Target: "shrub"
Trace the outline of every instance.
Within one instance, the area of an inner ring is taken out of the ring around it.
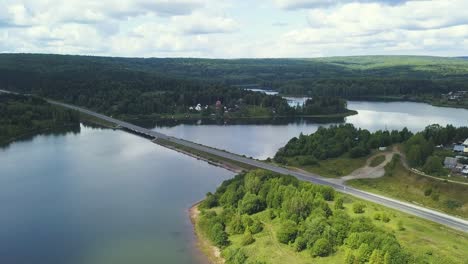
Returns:
[[[424,195],[426,196],[430,196],[432,193],[432,188],[430,188],[432,187],[428,188],[424,191]]]
[[[382,221],[386,223],[387,223],[391,220],[390,219],[389,215],[384,213],[383,215],[382,213]]]
[[[241,245],[242,245],[244,246],[249,245],[255,242],[255,240],[253,236],[250,232],[246,232],[242,238]]]
[[[320,256],[320,257],[324,257],[329,255],[331,251],[331,246],[328,240],[324,238],[319,238],[314,244],[311,251],[313,257]]]
[[[260,233],[263,229],[263,225],[259,220],[255,219],[254,219],[252,223],[248,228],[251,233],[254,234]]]
[[[445,204],[446,207],[453,210],[454,209],[462,207],[462,203],[456,200],[452,200],[448,199],[450,200],[446,200],[444,204]]]
[[[265,209],[265,204],[257,195],[249,193],[248,192],[240,202],[239,207],[240,213],[245,214],[245,213],[250,215],[261,211]]]
[[[343,202],[344,204],[344,199],[342,197],[338,197],[335,202],[334,206],[335,210],[339,210],[344,209]]]
[[[300,252],[307,248],[307,240],[303,237],[297,237],[294,244],[294,249],[296,252]]]
[[[382,216],[380,213],[375,213],[373,217],[374,219],[375,220],[380,221]]]
[[[296,223],[290,220],[288,220],[282,223],[280,228],[277,232],[277,238],[280,243],[287,244],[294,241],[296,237],[297,233],[297,228]]]
[[[354,203],[353,206],[353,212],[357,214],[361,214],[365,212],[365,210],[364,210],[366,206],[365,204],[361,203],[357,202],[359,203]]]

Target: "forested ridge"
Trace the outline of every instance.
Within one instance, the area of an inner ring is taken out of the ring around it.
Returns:
[[[206,198],[199,206],[202,212],[197,224],[202,233],[215,245],[222,249],[222,254],[227,263],[282,263],[280,259],[286,254],[290,260],[292,254],[298,254],[296,260],[301,259],[308,263],[318,258],[319,263],[333,263],[370,263],[374,264],[407,263],[429,263],[427,258],[435,258],[437,263],[455,263],[449,258],[437,259],[441,256],[426,255],[404,248],[392,229],[386,223],[393,222],[400,233],[405,231],[404,223],[395,218],[391,212],[377,210],[372,219],[364,215],[369,205],[357,201],[349,202],[346,197],[337,193],[331,188],[300,181],[292,176],[285,176],[259,170],[236,176],[236,177],[223,183],[214,194],[208,193]],[[289,246],[279,248],[275,243],[285,244]],[[288,247],[289,253],[282,252]]]
[[[411,56],[381,56],[341,57],[310,59],[237,59],[233,60],[176,58],[126,58],[25,54],[0,54],[0,87],[23,92],[27,91],[90,107],[97,110],[118,113],[123,112],[140,113],[149,110],[170,112],[175,111],[170,103],[179,102],[172,98],[186,91],[193,91],[202,89],[232,89],[236,86],[251,85],[276,89],[285,94],[297,94],[313,96],[364,97],[381,96],[420,96],[424,93],[439,97],[441,93],[459,90],[468,90],[468,61],[460,58],[425,57]],[[158,92],[168,93],[170,99],[155,97]],[[196,94],[187,93],[186,97],[198,99]],[[226,92],[219,90],[218,94]]]
[[[41,132],[46,129],[60,128],[66,126],[79,126],[79,114],[73,111],[64,109],[54,106],[39,98],[19,95],[0,93],[0,145],[5,144],[16,138],[32,133]]]
[[[0,56],[0,88],[25,93],[30,93],[86,107],[109,115],[122,116],[152,117],[156,115],[195,114],[203,116],[212,116],[223,117],[225,113],[230,112],[229,116],[237,117],[266,116],[319,115],[347,113],[346,102],[337,98],[323,97],[313,99],[305,109],[296,109],[288,105],[286,100],[279,96],[268,95],[234,87],[229,87],[220,80],[200,80],[191,75],[184,77],[167,74],[159,63],[154,63],[155,59],[136,59],[72,56],[48,55],[4,54]],[[200,105],[201,109],[195,110],[196,105]],[[215,105],[219,100],[222,105]]]

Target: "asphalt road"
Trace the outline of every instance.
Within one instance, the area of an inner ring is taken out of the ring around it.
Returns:
[[[227,152],[173,137],[151,130],[147,129],[122,121],[110,117],[79,107],[54,101],[49,100],[50,103],[78,111],[101,119],[117,125],[128,130],[154,138],[160,138],[201,151],[227,159],[239,162],[267,170],[282,174],[291,175],[297,177],[298,179],[314,183],[333,187],[337,191],[348,194],[369,201],[420,217],[455,229],[463,231],[468,233],[468,221],[439,212],[408,203],[396,200],[386,197],[366,192],[337,183],[331,179],[327,179],[315,174],[296,171],[266,163]]]

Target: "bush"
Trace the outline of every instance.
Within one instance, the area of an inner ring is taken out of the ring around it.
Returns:
[[[424,195],[426,196],[430,196],[432,193],[432,188],[430,188],[432,187],[428,188],[424,191]]]
[[[365,212],[366,205],[362,203],[361,203],[357,202],[359,203],[354,203],[353,206],[353,212],[357,214],[361,214]]]
[[[207,209],[212,208],[218,205],[217,197],[210,192],[208,193],[207,194],[205,200],[203,200],[200,204],[200,208],[204,208]]]
[[[311,251],[313,257],[320,256],[320,257],[324,257],[329,255],[331,251],[331,246],[328,240],[324,238],[319,238],[314,244]]]
[[[386,223],[387,223],[391,220],[390,219],[389,215],[384,213],[383,215],[382,213],[382,221]]]
[[[257,195],[249,193],[247,193],[241,201],[239,205],[239,207],[240,213],[245,214],[245,213],[250,215],[261,211],[265,209],[265,204]]]
[[[296,252],[300,252],[307,248],[307,240],[303,237],[297,237],[294,244],[294,249]]]
[[[251,233],[254,234],[260,233],[263,229],[263,225],[259,220],[255,219],[254,218],[253,222],[248,228]]]
[[[287,244],[294,241],[296,237],[297,233],[297,228],[296,223],[290,220],[288,220],[282,223],[280,228],[277,232],[277,238],[280,243]]]
[[[462,207],[462,203],[456,200],[452,200],[448,199],[450,200],[446,200],[444,204],[445,204],[446,207],[453,210],[454,209]]]
[[[255,240],[253,236],[250,232],[246,232],[242,238],[241,245],[244,246],[249,245],[255,242]]]
[[[373,217],[374,219],[375,220],[380,221],[382,217],[383,216],[379,213],[375,213]]]
[[[369,150],[361,146],[357,146],[357,147],[352,148],[349,153],[351,158],[356,158],[363,157],[369,154]]]
[[[245,264],[248,258],[244,252],[243,250],[236,248],[238,249],[231,249],[226,251],[224,255],[224,257],[226,260],[226,264]]]
[[[339,210],[344,209],[343,202],[344,204],[344,199],[342,197],[338,197],[335,202],[334,206],[335,210]]]
[[[404,225],[403,227],[403,223],[401,220],[399,222],[398,220],[397,227],[399,231],[404,231],[405,229]]]

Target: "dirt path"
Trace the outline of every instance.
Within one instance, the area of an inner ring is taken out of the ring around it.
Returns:
[[[380,152],[368,158],[365,166],[354,171],[350,174],[337,179],[331,179],[338,183],[342,184],[347,181],[355,179],[376,178],[384,176],[385,172],[384,168],[392,159],[393,155],[400,153],[394,148],[384,152]],[[375,167],[370,166],[370,164],[375,157],[385,155],[385,159],[382,163]]]

